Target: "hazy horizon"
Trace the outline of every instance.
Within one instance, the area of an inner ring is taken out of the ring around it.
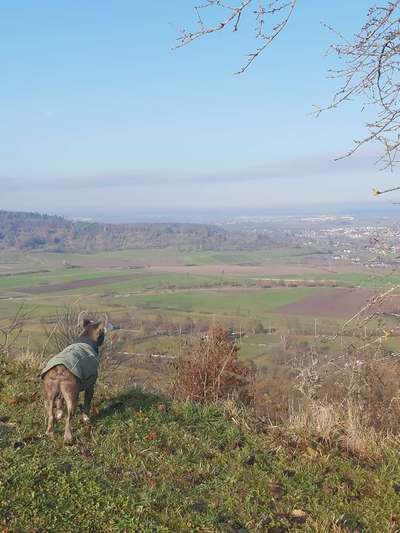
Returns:
[[[105,209],[88,209],[77,206],[59,210],[49,209],[42,210],[33,208],[25,210],[17,209],[16,212],[33,212],[48,215],[60,216],[73,220],[85,220],[103,223],[114,223],[118,224],[163,222],[192,223],[225,223],[232,219],[238,221],[242,218],[248,220],[260,218],[272,221],[287,218],[329,216],[352,216],[356,219],[389,219],[394,222],[400,222],[400,206],[384,201],[369,201],[361,203],[346,202],[342,203],[329,203],[302,205],[287,205],[256,207],[245,207],[241,206],[225,207],[217,209],[208,207],[194,209],[190,208],[134,208],[127,210],[109,207]]]

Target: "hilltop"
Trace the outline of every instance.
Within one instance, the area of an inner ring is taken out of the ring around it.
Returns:
[[[288,531],[383,532],[398,531],[400,526],[400,467],[395,443],[381,459],[360,458],[308,435],[296,433],[255,420],[232,403],[202,405],[178,402],[138,389],[123,389],[100,383],[95,398],[95,415],[91,427],[87,427],[76,417],[74,421],[76,444],[71,447],[63,447],[60,426],[54,441],[44,437],[44,418],[36,367],[30,362],[4,362],[0,363],[0,526],[5,531],[78,531],[109,532],[122,531],[283,532]]]
[[[267,237],[260,235],[246,236],[238,232],[228,232],[219,226],[213,225],[189,223],[145,223],[123,224],[104,224],[69,220],[59,216],[34,213],[0,211],[0,250],[9,249],[22,251],[43,250],[55,252],[76,251],[96,252],[137,248],[164,248],[170,246],[186,245],[201,249],[216,250],[220,249],[247,248],[271,243]]]

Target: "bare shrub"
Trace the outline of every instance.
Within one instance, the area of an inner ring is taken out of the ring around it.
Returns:
[[[380,352],[371,352],[365,351],[361,356],[357,351],[339,356],[323,356],[315,354],[304,354],[301,362],[302,366],[297,369],[295,388],[300,392],[305,402],[316,401],[332,403],[343,406],[359,406],[359,412],[363,412],[363,423],[376,430],[400,433],[400,361],[395,357]]]
[[[83,311],[78,307],[70,306],[57,310],[54,320],[54,326],[50,329],[45,325],[45,332],[47,338],[43,348],[44,353],[48,351],[57,353],[62,351],[69,345],[74,342],[80,333],[78,326],[78,322],[79,314]]]
[[[22,304],[10,318],[0,322],[0,357],[9,357],[16,346],[23,332],[24,324],[29,317],[29,313]]]
[[[229,339],[229,332],[221,326],[209,328],[207,335],[190,338],[184,345],[181,355],[173,361],[172,393],[174,397],[201,402],[215,401],[227,399],[233,399],[247,404],[253,402],[254,392],[254,369],[238,360],[238,353],[239,349],[236,343]]]

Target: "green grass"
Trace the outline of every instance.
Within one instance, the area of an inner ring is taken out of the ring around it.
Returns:
[[[275,248],[250,251],[236,251],[232,252],[218,251],[192,252],[182,256],[186,264],[190,264],[203,266],[216,264],[221,265],[235,265],[258,264],[267,263],[281,259],[298,258],[309,254],[309,249],[289,248],[281,247],[283,248]]]
[[[239,315],[262,315],[292,302],[300,300],[312,294],[313,289],[301,288],[293,288],[295,289],[273,290],[258,291],[250,292],[243,291],[206,292],[208,291],[194,292],[171,293],[155,295],[140,295],[127,298],[129,304],[144,308],[153,308],[191,312],[215,313],[228,314],[232,316]]]
[[[0,400],[3,422],[0,427],[0,525],[5,531],[92,532],[159,532],[182,531],[227,532],[280,531],[395,532],[400,528],[400,503],[399,499],[400,465],[396,448],[387,451],[382,459],[365,462],[332,447],[328,449],[320,442],[287,433],[282,429],[259,425],[257,432],[235,423],[218,406],[171,402],[167,399],[137,390],[127,390],[98,386],[94,402],[100,411],[89,429],[76,416],[74,423],[75,445],[63,448],[60,426],[53,441],[43,435],[44,425],[42,402],[39,397],[36,370],[28,365],[10,363],[1,365]],[[305,512],[305,524],[298,524],[292,516],[294,508]]]
[[[73,264],[83,264],[88,261],[92,262],[102,262],[106,260],[108,262],[130,262],[128,263],[143,262],[175,261],[179,255],[178,249],[171,247],[167,248],[155,249],[134,249],[93,253],[89,254],[75,253],[64,253],[58,254],[44,253],[40,253],[40,257],[51,264],[52,263],[65,260]]]
[[[63,283],[67,283],[72,281],[94,279],[106,276],[120,275],[126,273],[126,272],[114,270],[109,271],[101,270],[78,268],[72,268],[74,269],[53,270],[55,271],[30,274],[24,274],[0,276],[0,292],[14,290],[22,290],[29,287],[43,285],[47,285]]]
[[[185,289],[217,286],[222,284],[222,282],[236,284],[240,282],[233,278],[223,279],[219,278],[221,277],[200,275],[167,273],[163,274],[146,274],[144,271],[136,274],[132,274],[132,278],[128,281],[118,281],[105,284],[93,285],[89,287],[82,287],[62,291],[68,294],[87,294],[99,292],[106,294],[110,294],[115,293],[124,295],[133,292],[147,291],[148,290]]]

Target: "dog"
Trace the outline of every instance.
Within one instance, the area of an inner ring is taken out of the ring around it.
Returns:
[[[81,332],[75,342],[68,346],[61,352],[50,359],[40,375],[42,379],[45,396],[45,403],[47,414],[47,425],[46,434],[50,435],[54,434],[54,421],[62,419],[64,402],[66,409],[64,437],[64,443],[69,444],[73,439],[71,431],[71,420],[76,410],[80,392],[84,390],[83,419],[88,423],[95,384],[98,376],[98,370],[100,362],[100,348],[104,342],[108,323],[107,317],[97,320],[89,319],[85,311],[78,316],[78,327]]]

